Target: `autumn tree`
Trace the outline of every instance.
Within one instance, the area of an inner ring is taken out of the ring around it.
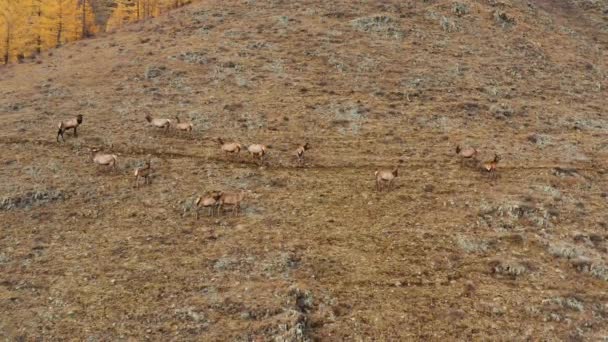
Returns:
[[[91,36],[97,33],[97,28],[95,24],[95,17],[92,6],[91,0],[78,0],[78,6],[80,14],[80,19],[81,29],[80,34],[81,38],[86,38]]]
[[[21,59],[28,54],[27,46],[30,39],[29,28],[27,21],[29,17],[26,11],[26,0],[0,0],[0,48],[2,63],[6,64],[15,59]]]
[[[44,0],[42,8],[42,16],[40,22],[40,31],[42,46],[45,49],[53,47],[57,47],[71,41],[90,36],[97,32],[94,19],[94,14],[89,0]]]
[[[96,23],[93,4],[99,5],[99,0],[0,0],[0,63],[4,64],[38,54],[47,49],[58,47],[68,42],[92,36],[99,31]],[[190,3],[192,0],[113,0],[115,8],[105,27],[110,30],[120,27],[128,23],[155,17],[171,9]]]

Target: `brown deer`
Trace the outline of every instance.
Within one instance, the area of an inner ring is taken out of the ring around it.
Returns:
[[[149,184],[150,178],[152,172],[151,165],[151,161],[149,156],[148,158],[145,162],[144,166],[135,168],[134,172],[136,188],[139,188],[139,179],[142,178],[144,179],[144,183],[145,185]]]
[[[304,153],[311,148],[308,142],[304,143],[306,144],[299,146],[296,150],[296,154],[299,167],[300,166],[304,166],[305,162],[305,158]]]
[[[482,170],[483,172],[487,172],[492,178],[496,178],[497,174],[496,172],[497,170],[497,165],[501,158],[499,155],[495,154],[494,159],[490,161],[484,162],[482,165]]]
[[[78,136],[77,131],[78,126],[83,123],[83,115],[80,114],[75,118],[60,122],[58,126],[58,131],[56,139],[58,143],[60,135],[63,141],[65,141],[64,136],[65,131],[69,129],[73,129],[74,134],[74,138]]]
[[[374,176],[375,174],[376,180],[376,190],[381,191],[385,184],[389,191],[391,190],[394,179],[398,177],[399,166],[397,166],[392,170],[385,170],[375,171]]]

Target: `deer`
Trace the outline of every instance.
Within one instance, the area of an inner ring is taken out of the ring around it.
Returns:
[[[399,165],[392,170],[378,170],[374,173],[376,180],[376,190],[381,191],[385,183],[389,191],[390,191],[395,178],[399,177],[398,176]]]
[[[155,127],[164,129],[165,133],[168,131],[171,125],[171,120],[167,119],[157,118],[152,118],[150,114],[146,114],[145,118],[148,123]]]
[[[116,170],[117,164],[117,156],[113,154],[110,154],[100,153],[98,148],[93,148],[91,150],[90,148],[91,154],[91,158],[94,163],[98,165],[102,165],[111,167],[115,170]]]
[[[139,179],[142,178],[144,179],[144,183],[145,185],[149,184],[151,173],[152,173],[150,156],[148,156],[148,158],[145,162],[144,166],[135,168],[134,172],[136,189],[137,188],[139,188]]]
[[[64,121],[60,122],[58,126],[58,131],[56,139],[58,143],[59,142],[59,138],[61,135],[62,141],[65,141],[64,136],[65,131],[69,129],[73,129],[74,134],[74,138],[78,136],[77,131],[78,126],[83,123],[83,115],[79,114],[74,118]]]
[[[204,197],[200,196],[195,200],[196,210],[196,219],[199,220],[199,211],[200,207],[208,208],[209,216],[213,216],[215,211],[217,211],[219,215],[219,202],[222,192],[212,191],[210,194]]]
[[[176,122],[175,127],[177,130],[187,132],[192,133],[193,128],[193,124],[190,122],[181,122],[178,116],[177,115],[175,116]]]
[[[296,149],[296,153],[297,161],[299,166],[304,166],[305,162],[305,160],[304,153],[311,148],[308,142],[304,143],[306,144],[300,146]]]
[[[247,147],[247,149],[250,154],[254,160],[255,161],[256,159],[263,163],[264,158],[266,153],[267,146],[259,144],[252,144]]]
[[[233,143],[225,143],[221,138],[217,138],[217,141],[220,145],[220,149],[227,155],[231,154],[234,155],[238,156],[242,147],[239,143],[231,142]]]
[[[232,206],[232,212],[234,216],[238,215],[240,208],[241,203],[244,199],[248,191],[242,190],[239,192],[227,192],[229,193],[222,192],[219,198],[218,211],[220,214],[225,206]]]
[[[461,163],[465,161],[466,160],[476,160],[478,152],[478,150],[474,148],[470,147],[465,148],[461,149],[460,145],[456,145],[456,153],[461,159]]]
[[[493,160],[484,162],[481,167],[483,172],[485,172],[493,178],[496,178],[497,174],[496,173],[497,169],[497,165],[501,158],[498,154],[495,154],[494,158]]]

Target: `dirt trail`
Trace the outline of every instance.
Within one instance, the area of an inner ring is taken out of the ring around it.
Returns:
[[[593,58],[594,36],[601,34],[596,11],[577,7],[576,12],[594,20],[571,22],[569,12],[536,14],[524,0],[502,5],[484,1],[432,1],[425,5],[395,1],[356,3],[351,1],[309,2],[252,1],[232,2],[206,0],[105,36],[66,45],[40,60],[0,69],[0,105],[4,121],[0,142],[0,221],[0,313],[0,337],[7,339],[166,340],[244,341],[377,340],[598,340],[605,337],[608,230],[606,168],[608,123],[601,112],[607,105],[603,92],[605,60]],[[195,217],[193,199],[212,190],[229,191],[251,189],[240,216]],[[214,141],[217,137],[246,144],[271,144],[266,166],[255,165],[243,150],[237,161],[223,155]],[[453,153],[456,145],[478,147],[480,161],[501,154],[497,180],[491,180],[472,165],[463,165]],[[193,135],[164,134],[148,126],[141,113],[146,108],[156,117],[179,117],[194,123]],[[393,167],[403,160],[393,191],[379,193],[374,190],[373,170]],[[66,143],[55,143],[56,123],[80,112],[85,116],[78,138],[66,133]],[[93,165],[88,159],[90,146],[119,155],[119,171],[113,172]],[[135,188],[132,170],[142,162],[150,154],[154,171],[150,185]],[[295,148],[308,141],[307,167],[296,167]],[[577,31],[557,29],[555,23]]]

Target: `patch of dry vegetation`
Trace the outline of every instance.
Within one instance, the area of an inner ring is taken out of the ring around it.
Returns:
[[[0,108],[5,109],[0,161],[0,212],[3,224],[0,239],[0,310],[11,314],[0,321],[0,336],[6,339],[159,340],[260,340],[295,341],[330,340],[599,340],[605,337],[607,265],[605,143],[606,123],[603,117],[606,62],[598,46],[604,43],[600,8],[579,2],[517,1],[334,2],[244,1],[230,3],[206,0],[153,20],[134,24],[109,35],[63,46],[39,64],[25,63],[0,69]],[[194,199],[206,192],[252,190],[239,216],[194,217]],[[264,165],[257,165],[248,155],[224,156],[215,139],[270,146]],[[477,162],[461,163],[453,151],[458,144],[479,148],[478,163],[501,154],[497,180],[484,177]],[[147,109],[154,117],[181,118],[194,124],[193,134],[165,133],[148,126],[144,116]],[[81,113],[85,116],[77,138],[68,133],[64,144],[55,143],[57,122]],[[374,190],[374,170],[391,168],[403,160],[392,190],[380,193]],[[90,160],[90,146],[118,156],[117,172],[98,171]],[[150,185],[134,189],[132,171],[150,154],[155,174]],[[298,167],[295,149],[309,141],[305,167]]]

